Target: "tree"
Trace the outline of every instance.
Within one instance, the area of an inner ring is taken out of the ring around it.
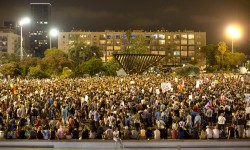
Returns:
[[[102,57],[103,54],[102,53],[99,47],[95,46],[86,46],[85,44],[81,43],[77,44],[75,44],[74,47],[70,48],[68,54],[69,58],[73,60],[74,61],[76,65],[78,65],[84,62],[89,60],[93,57],[97,57],[98,58]]]
[[[150,52],[147,46],[146,39],[145,37],[141,36],[136,36],[135,39],[132,40],[129,47],[126,47],[128,46],[122,48],[121,53],[126,54],[146,54],[150,53]]]
[[[68,78],[73,77],[73,71],[67,67],[65,67],[64,66],[63,71],[60,77],[63,78]]]
[[[206,59],[206,65],[209,66],[213,66],[217,65],[216,56],[218,53],[217,47],[219,46],[213,44],[209,44],[209,45],[202,47],[201,51],[202,55],[204,55]]]
[[[227,47],[227,46],[225,42],[219,42],[218,45],[218,50],[220,54],[220,66],[222,67],[223,62],[223,58],[225,51],[226,53]]]
[[[99,58],[94,57],[89,60],[83,63],[79,66],[80,72],[83,76],[83,74],[88,74],[92,76],[102,71],[102,60]]]
[[[37,78],[42,79],[43,78],[47,78],[50,76],[48,75],[42,70],[40,65],[38,65],[34,67],[30,67],[28,74],[29,77]]]
[[[240,53],[236,52],[237,53],[226,52],[225,55],[223,65],[227,67],[229,69],[236,68],[234,67],[239,66],[243,64],[243,62],[245,62],[247,57],[246,56],[244,53]]]
[[[66,54],[62,51],[58,49],[49,49],[45,51],[45,56],[42,60],[41,62],[41,66],[42,70],[46,70],[44,71],[49,75],[56,76],[62,73],[62,71],[64,67],[68,67],[71,68],[72,66],[72,61],[71,61],[68,59]]]
[[[40,64],[41,62],[41,58],[35,57],[28,57],[24,58],[20,63],[20,66],[22,70],[22,75],[26,76],[28,74],[30,67],[34,67]]]
[[[3,65],[0,67],[0,71],[3,75],[7,76],[14,77],[21,75],[21,70],[19,66],[16,62],[10,62],[12,63],[7,63]]]
[[[185,67],[181,67],[176,69],[176,73],[177,75],[188,76],[197,76],[195,75],[199,74],[200,70],[199,67],[198,67],[191,65],[186,65]]]
[[[120,67],[119,63],[115,60],[110,60],[112,61],[109,61],[103,64],[103,69],[105,73],[105,75],[112,76],[116,76],[117,75],[116,71],[120,69]]]

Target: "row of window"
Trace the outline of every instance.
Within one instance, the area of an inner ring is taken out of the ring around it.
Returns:
[[[168,35],[167,38],[169,40],[173,38],[173,39],[178,40],[185,39],[183,40],[187,39],[190,40],[194,40],[195,36],[193,35],[195,34],[175,34],[172,36]],[[100,37],[102,39],[127,39],[127,35],[125,34],[120,34],[122,35],[118,34],[111,34],[105,35],[107,34],[101,34]],[[155,39],[164,40],[166,36],[165,34],[155,34],[151,35],[145,35],[143,36],[147,39]],[[80,38],[91,38],[91,34],[80,34]],[[134,34],[131,34],[130,37],[130,39],[136,39],[134,38],[138,35]],[[198,35],[195,37],[199,38],[200,38],[202,37]],[[97,38],[97,35],[94,35],[93,38]],[[70,38],[74,35],[70,34],[69,36]],[[64,36],[63,34],[63,38],[66,38],[65,34]]]

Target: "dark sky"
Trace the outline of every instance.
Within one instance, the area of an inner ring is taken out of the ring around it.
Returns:
[[[228,25],[232,23],[237,23],[242,27],[243,33],[242,37],[235,42],[236,45],[249,45],[245,47],[250,48],[250,0],[53,0],[49,1],[52,5],[52,25],[63,31],[69,31],[73,28],[94,31],[103,31],[106,29],[114,30],[141,29],[154,31],[163,28],[169,31],[187,30],[202,31],[207,32],[207,44],[211,43],[216,44],[220,41],[226,41],[230,46],[230,39],[225,36],[225,30]],[[7,20],[17,21],[24,16],[29,16],[30,10],[30,0],[0,0],[0,21]]]

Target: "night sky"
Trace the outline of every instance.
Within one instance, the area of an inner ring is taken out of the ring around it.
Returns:
[[[148,31],[155,31],[163,28],[168,31],[189,30],[200,31],[207,32],[207,44],[211,43],[216,44],[220,41],[225,41],[230,45],[231,40],[226,35],[225,31],[227,26],[233,23],[235,23],[241,26],[243,31],[242,37],[235,42],[236,47],[241,47],[250,51],[250,0],[122,0],[52,0],[47,2],[52,3],[52,25],[62,31],[69,31],[73,28],[78,29],[94,31],[104,31],[105,29],[114,30],[125,30],[130,29],[134,30],[142,29]],[[6,20],[17,21],[24,16],[29,16],[30,12],[30,0],[0,0],[0,21]]]

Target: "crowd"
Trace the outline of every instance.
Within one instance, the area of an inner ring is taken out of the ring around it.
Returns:
[[[193,77],[181,77],[168,74],[145,74],[143,75],[133,75],[121,77],[90,77],[74,79],[0,79],[0,107],[0,135],[7,139],[46,139],[50,140],[59,139],[113,139],[121,142],[122,139],[187,139],[250,138],[249,98],[250,88],[250,76],[246,75],[210,74]]]

